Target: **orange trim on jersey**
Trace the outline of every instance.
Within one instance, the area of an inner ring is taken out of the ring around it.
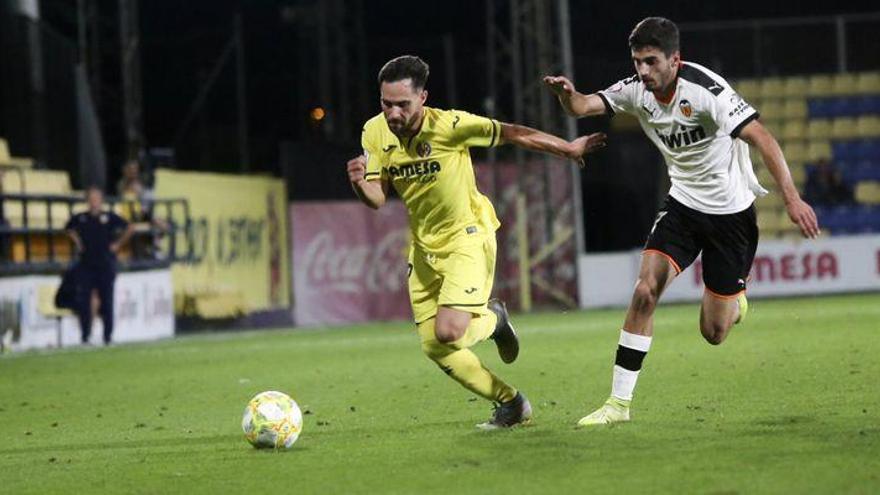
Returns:
[[[745,289],[738,292],[732,295],[725,295],[719,294],[713,291],[707,287],[705,287],[705,291],[710,295],[716,298],[724,300],[729,300],[738,298],[740,294],[745,293]]]
[[[682,270],[672,257],[666,253],[656,249],[645,249],[642,254],[656,254],[662,256],[668,260],[676,271],[676,275],[681,274]]]

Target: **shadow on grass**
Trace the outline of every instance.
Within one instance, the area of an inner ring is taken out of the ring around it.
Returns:
[[[5,455],[28,454],[32,453],[101,450],[144,449],[171,447],[182,447],[205,446],[218,444],[243,442],[241,436],[237,435],[219,435],[195,437],[191,436],[183,436],[175,438],[129,440],[82,443],[47,445],[6,449],[0,449],[0,456]]]

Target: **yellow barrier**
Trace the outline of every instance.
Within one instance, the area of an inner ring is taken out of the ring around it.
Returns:
[[[158,170],[156,176],[156,195],[161,198],[183,198],[188,199],[193,226],[194,254],[200,259],[193,263],[173,265],[172,272],[175,290],[176,311],[211,318],[232,317],[253,311],[288,308],[290,299],[290,288],[286,190],[283,181],[271,178],[168,170]]]

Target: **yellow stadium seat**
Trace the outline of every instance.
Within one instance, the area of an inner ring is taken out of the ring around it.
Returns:
[[[807,95],[807,91],[809,86],[808,79],[802,76],[784,78],[783,82],[783,96],[786,98],[803,98]]]
[[[803,184],[805,184],[807,175],[805,166],[801,163],[790,163],[789,168],[792,179],[796,186],[800,189]]]
[[[808,82],[807,95],[813,97],[823,97],[832,95],[832,76],[825,74],[815,74],[817,75],[810,76]]]
[[[813,163],[822,160],[830,160],[832,155],[832,150],[830,142],[826,140],[815,140],[810,142],[807,151],[807,162]]]
[[[857,202],[867,204],[880,204],[880,182],[874,181],[862,181],[857,184],[855,191],[855,198]]]
[[[807,157],[807,148],[802,141],[786,141],[783,145],[783,153],[789,165],[804,163]]]
[[[796,225],[792,223],[787,211],[783,206],[779,211],[777,221],[781,232],[787,231],[793,228],[798,229]]]
[[[832,122],[827,119],[812,119],[808,121],[807,128],[807,137],[811,139],[826,139],[831,136]]]
[[[837,139],[852,139],[858,137],[855,118],[843,117],[834,119],[832,123],[831,137]]]
[[[0,165],[16,166],[21,167],[33,167],[33,159],[26,157],[17,157],[11,156],[9,149],[7,140],[3,138],[0,138]]]
[[[789,119],[793,118],[802,119],[806,119],[808,114],[808,109],[806,100],[802,98],[786,99],[783,108],[783,116]]]
[[[865,72],[857,74],[856,89],[859,94],[880,94],[880,72]]]
[[[832,94],[840,96],[844,96],[857,94],[857,76],[853,73],[842,73],[840,74],[835,74],[832,79]]]
[[[764,99],[760,108],[759,109],[762,118],[768,121],[781,119],[783,116],[783,105],[780,99]]]
[[[856,122],[856,133],[859,137],[866,138],[872,138],[880,136],[880,116],[874,115],[866,115],[858,118]]]
[[[753,169],[756,173],[759,168],[763,167],[763,158],[760,153],[760,152],[757,148],[753,146],[749,146],[749,151],[750,159],[753,165]]]
[[[803,139],[806,135],[806,130],[805,121],[801,119],[786,120],[781,135],[782,139],[788,140],[795,139]]]
[[[52,194],[58,194],[69,195],[71,192],[71,188],[69,176],[66,171],[48,170],[41,170],[25,169],[22,175],[15,173],[7,173],[3,175],[3,190],[7,193]],[[24,184],[21,183],[23,178]]]
[[[784,129],[785,121],[778,119],[763,119],[762,117],[761,122],[770,133],[777,138],[781,136]]]
[[[8,142],[4,138],[0,138],[0,164],[8,164],[11,157],[8,146]]]
[[[66,203],[52,203],[50,208],[44,203],[36,201],[28,201],[27,222],[28,226],[34,228],[63,228],[70,217],[70,209]],[[7,200],[4,204],[4,211],[7,221],[14,227],[24,227],[24,209],[21,201],[13,200]],[[50,226],[49,211],[51,209],[51,224]]]
[[[765,99],[770,98],[783,98],[783,80],[777,77],[763,78],[760,83],[760,96]]]
[[[765,166],[761,166],[760,168],[756,170],[756,173],[758,180],[764,187],[769,189],[768,185],[769,186],[775,183],[771,173]],[[773,192],[769,193],[773,195]]]
[[[783,206],[782,196],[778,194],[772,192],[756,199],[755,205],[758,210],[774,210],[779,208]]]
[[[752,79],[739,80],[735,85],[735,91],[748,101],[760,97],[760,85],[758,80]]]
[[[761,236],[766,238],[770,237],[770,238],[778,236],[786,227],[786,222],[780,221],[785,208],[775,208],[777,209],[764,210],[758,213],[757,218],[757,223],[759,227]]]

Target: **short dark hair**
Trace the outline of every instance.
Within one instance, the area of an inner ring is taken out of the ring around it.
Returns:
[[[679,31],[677,25],[670,20],[662,17],[648,17],[639,22],[632,31],[628,39],[630,48],[636,50],[648,47],[655,47],[661,49],[668,58],[674,52],[679,50]]]
[[[383,66],[378,75],[378,82],[380,85],[384,82],[395,82],[407,79],[411,79],[413,88],[416,90],[424,89],[429,75],[429,65],[417,56],[409,55],[403,55],[390,60]]]

